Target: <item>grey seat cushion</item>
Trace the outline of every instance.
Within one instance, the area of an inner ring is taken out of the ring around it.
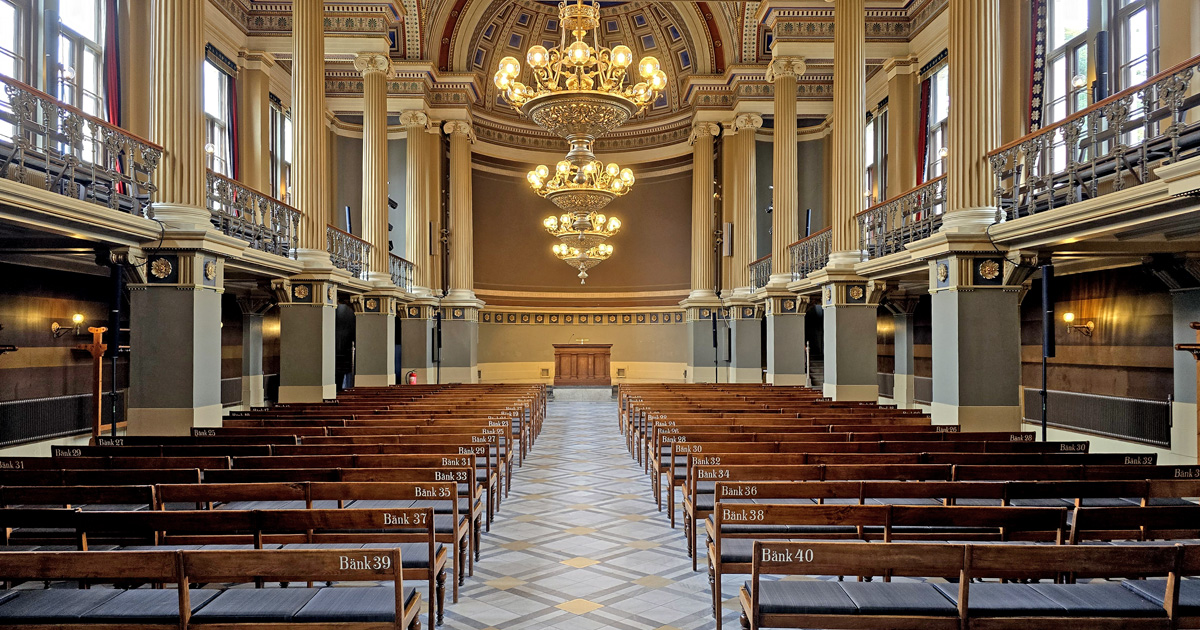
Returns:
[[[1114,498],[1093,497],[1091,498],[1083,498],[1079,500],[1082,507],[1132,507],[1140,505],[1140,500],[1131,498]]]
[[[826,581],[779,581],[779,582],[759,582],[759,597],[760,614],[854,614],[858,611],[856,605],[838,583]],[[746,581],[745,588],[749,591],[752,583]]]
[[[1116,617],[1152,617],[1165,616],[1165,609],[1123,587],[1119,584],[1105,583],[1089,583],[1085,584],[1032,584],[1031,588],[1064,608],[1066,616],[1077,617],[1111,616]]]
[[[321,622],[394,622],[396,613],[395,590],[390,586],[379,586],[375,587],[331,587],[323,588],[304,605],[294,616],[295,621],[308,623]],[[404,590],[404,600],[406,608],[416,595],[415,589],[409,588]]]
[[[427,543],[404,543],[400,544],[380,543],[370,543],[363,546],[364,549],[389,549],[399,546],[400,550],[402,567],[406,569],[429,569],[429,555]],[[435,545],[435,554],[441,554],[445,546],[442,542]]]
[[[1166,580],[1128,580],[1122,583],[1123,587],[1159,606],[1163,606],[1166,589]],[[1180,580],[1179,615],[1200,615],[1200,580]]]
[[[51,589],[20,591],[18,596],[0,604],[0,622],[11,623],[18,621],[41,622],[63,622],[76,621],[89,611],[119,595],[123,591],[112,589]]]
[[[149,623],[169,623],[179,619],[179,592],[175,589],[135,589],[125,591],[88,612],[85,618],[97,621],[119,621]],[[193,614],[218,595],[220,591],[212,589],[190,589],[189,594],[190,607]]]
[[[1000,617],[1030,615],[1038,616],[1051,614],[1062,615],[1063,607],[1024,584],[977,583],[970,585],[968,601],[969,615],[981,617]],[[933,585],[957,605],[959,584],[939,584]]]
[[[297,612],[315,596],[320,589],[312,588],[266,588],[262,589],[233,589],[224,591],[193,615],[192,619],[197,623],[228,623],[254,621],[263,622],[289,622]]]
[[[858,608],[860,614],[935,616],[954,616],[958,614],[956,606],[931,584],[923,583],[894,582],[890,583],[870,582],[841,582],[840,585]]]
[[[316,549],[320,550],[337,549],[357,550],[363,547],[363,543],[290,543],[282,545],[281,549],[286,550],[297,550]]]

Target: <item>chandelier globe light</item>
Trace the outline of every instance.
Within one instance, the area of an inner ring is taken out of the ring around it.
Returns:
[[[585,284],[588,276],[587,271],[610,257],[614,250],[611,244],[602,244],[586,250],[559,242],[552,247],[553,254],[567,264],[579,270],[578,276],[581,280],[581,284]]]

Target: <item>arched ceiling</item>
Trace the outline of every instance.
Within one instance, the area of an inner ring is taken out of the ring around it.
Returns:
[[[499,117],[519,118],[519,114],[503,100],[491,80],[501,58],[511,55],[522,61],[524,83],[534,82],[524,61],[527,48],[539,44],[548,48],[559,46],[564,35],[558,16],[558,3],[533,0],[433,0],[430,9],[429,53],[440,70],[475,73],[485,90],[478,106]],[[637,0],[628,2],[602,2],[599,33],[600,45],[611,48],[621,43],[630,47],[638,59],[647,54],[657,57],[671,80],[663,96],[646,111],[647,120],[678,114],[683,105],[682,95],[687,78],[695,74],[722,73],[737,51],[728,47],[730,28],[722,23],[728,15],[723,11],[712,12],[706,2],[655,2]],[[569,43],[572,35],[565,33]]]

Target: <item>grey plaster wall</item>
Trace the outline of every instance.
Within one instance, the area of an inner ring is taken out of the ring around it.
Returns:
[[[362,188],[363,178],[362,174],[363,146],[361,139],[336,136],[330,151],[332,158],[338,166],[335,170],[336,176],[332,184],[335,188],[331,224],[341,229],[362,236]],[[345,206],[350,206],[351,229],[347,230]]]
[[[994,290],[977,290],[972,292],[944,291],[932,295],[932,328],[938,332],[932,340],[933,402],[965,406],[1018,406],[1020,393],[1020,325],[1019,308],[1016,293]]]
[[[335,309],[331,307],[288,306],[279,308],[283,341],[280,345],[281,386],[319,386],[335,383]]]
[[[1200,290],[1175,292],[1172,296],[1173,316],[1173,331],[1174,343],[1194,344],[1197,340],[1196,331],[1189,326],[1191,322],[1200,321]],[[1173,352],[1174,388],[1173,393],[1175,401],[1185,403],[1197,403],[1196,361],[1190,352]]]
[[[824,309],[824,330],[825,344],[824,365],[826,382],[839,385],[877,385],[877,309],[858,306],[844,306]]]
[[[731,357],[731,367],[740,368],[762,368],[762,348],[763,338],[761,321],[756,319],[749,320],[733,320],[730,324],[733,351]]]
[[[805,349],[805,315],[774,315],[766,318],[767,370],[769,374],[806,374]]]
[[[805,234],[806,225],[813,233],[827,226],[825,202],[825,182],[824,165],[825,143],[822,138],[797,143],[797,177],[792,183],[798,190],[797,221],[798,233],[789,237],[789,242],[797,240]],[[770,140],[758,140],[755,147],[756,195],[755,221],[756,247],[753,258],[758,259],[771,253],[771,236],[772,214],[766,212],[767,207],[772,205],[773,165],[773,146]]]
[[[405,219],[406,215],[405,202],[407,155],[407,139],[397,139],[388,141],[389,169],[388,193],[390,198],[398,204],[397,208],[389,210],[389,222],[391,226],[389,237],[393,247],[391,253],[401,257],[405,257],[405,248],[406,230]]]
[[[718,367],[727,367],[730,363],[727,359],[729,355],[728,347],[729,343],[728,322],[723,320],[717,320],[716,340],[717,346],[713,347],[713,324],[710,320],[688,322],[687,326],[689,330],[688,336],[689,350],[688,365],[701,370],[696,376],[706,381],[713,379],[711,369],[714,365],[714,358]]]
[[[443,367],[468,367],[476,365],[478,361],[479,322],[459,320],[443,320],[442,325],[442,351],[441,358]]]
[[[172,287],[131,291],[131,342],[130,378],[131,382],[129,406],[139,408],[184,408],[203,407],[220,403],[221,337],[221,295],[209,290],[195,291],[178,291]]]

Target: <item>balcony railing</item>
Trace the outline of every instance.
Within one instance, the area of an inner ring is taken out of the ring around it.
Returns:
[[[906,244],[931,236],[940,228],[946,207],[947,178],[943,175],[911,190],[867,209],[856,216],[859,228],[859,247],[868,260],[902,251]]]
[[[413,289],[414,265],[410,262],[401,257],[389,254],[391,276],[393,284],[405,291],[411,293]]]
[[[246,241],[251,248],[285,257],[294,257],[299,226],[300,212],[284,203],[256,191],[236,181],[208,170],[206,179],[207,189],[207,204],[214,227],[225,234]]]
[[[154,175],[164,153],[161,147],[62,102],[41,91],[7,77],[0,76],[4,94],[0,101],[0,176],[18,182],[39,187],[55,193],[138,216],[145,216],[156,191]]]
[[[1186,122],[1188,112],[1200,105],[1200,95],[1190,93],[1189,84],[1200,62],[1198,56],[1152,77],[1145,82],[1113,95],[1062,120],[990,152],[988,157],[996,182],[995,194],[998,205],[1010,220],[1120,191],[1131,184],[1138,185],[1155,178],[1152,169],[1165,162],[1174,162],[1196,155],[1200,144],[1200,125]]]
[[[368,263],[371,249],[371,245],[358,237],[331,226],[327,226],[327,248],[334,266],[348,271],[359,279],[368,280]]]
[[[772,271],[772,257],[770,254],[749,264],[753,286],[757,289],[766,286],[769,282]]]
[[[788,246],[792,265],[792,279],[795,281],[803,278],[814,271],[824,268],[828,263],[831,248],[832,236],[832,228],[825,228]]]

